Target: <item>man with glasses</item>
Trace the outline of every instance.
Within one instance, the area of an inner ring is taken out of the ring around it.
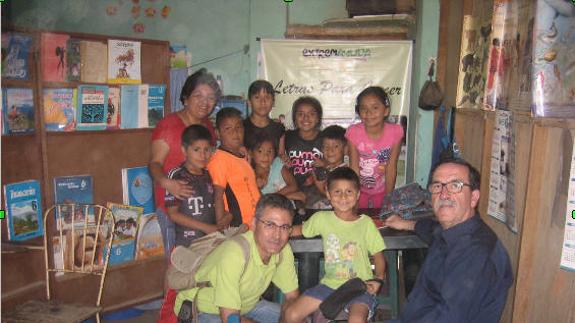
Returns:
[[[498,322],[505,304],[508,290],[512,283],[513,277],[507,252],[493,231],[484,223],[476,209],[480,195],[479,187],[480,176],[477,170],[464,160],[460,159],[441,160],[431,171],[428,188],[432,195],[432,205],[437,222],[429,219],[421,220],[417,222],[405,220],[396,215],[387,219],[385,224],[395,229],[415,231],[430,247],[414,287],[409,296],[397,322],[475,322],[480,323]]]
[[[299,296],[297,276],[295,269],[293,252],[287,243],[292,229],[293,209],[290,201],[281,194],[267,194],[262,196],[257,203],[251,231],[241,234],[248,243],[250,251],[247,266],[246,257],[239,242],[228,240],[214,250],[202,263],[195,276],[197,282],[209,282],[209,287],[186,290],[179,293],[176,300],[175,313],[179,313],[183,300],[195,300],[199,312],[198,319],[200,323],[209,322],[228,322],[228,316],[241,315],[241,322],[279,322],[282,307],[278,304],[259,299],[272,281],[285,295],[284,306],[289,304]]]

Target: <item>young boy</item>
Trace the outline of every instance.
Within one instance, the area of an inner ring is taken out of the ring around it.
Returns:
[[[292,236],[301,234],[305,237],[322,236],[325,264],[325,274],[319,285],[311,288],[286,309],[285,317],[287,322],[303,322],[307,316],[317,310],[321,302],[325,299],[336,289],[351,278],[359,277],[367,283],[367,292],[355,298],[344,307],[349,315],[349,321],[357,322],[361,321],[366,322],[373,314],[375,303],[375,296],[380,288],[385,271],[385,260],[382,252],[385,247],[384,241],[372,220],[368,216],[356,214],[356,206],[359,199],[360,189],[359,177],[350,167],[340,167],[329,173],[327,180],[327,195],[335,211],[319,211],[301,226],[294,226]],[[369,258],[372,254],[375,267],[375,278],[372,272]]]
[[[255,206],[260,197],[260,193],[257,185],[255,173],[243,154],[244,148],[244,129],[240,111],[233,108],[223,108],[216,114],[216,127],[221,143],[208,164],[207,168],[213,180],[216,218],[224,220],[217,224],[224,227],[228,225],[237,226],[244,223],[250,226],[255,212]],[[232,213],[230,217],[226,212]]]
[[[181,181],[192,187],[194,194],[185,200],[178,199],[173,195],[166,191],[165,204],[169,218],[175,223],[175,246],[188,246],[196,239],[217,230],[214,208],[214,190],[211,177],[206,168],[213,152],[212,137],[209,130],[201,125],[191,125],[184,130],[181,137],[182,149],[186,159],[182,166],[172,169],[168,174],[168,178]]]
[[[276,151],[284,151],[279,149],[283,146],[285,128],[283,124],[272,120],[269,115],[275,100],[275,92],[271,83],[264,80],[257,80],[252,82],[248,90],[248,101],[252,111],[250,116],[244,120],[245,137],[244,142],[246,147],[252,147],[256,138],[263,135],[273,139],[274,147]]]
[[[319,135],[322,148],[323,158],[314,162],[315,172],[314,170],[315,184],[318,189],[324,196],[324,198],[314,204],[312,208],[315,209],[331,209],[331,205],[329,201],[325,196],[326,192],[326,185],[327,175],[332,171],[339,167],[348,166],[344,159],[346,154],[347,140],[345,137],[346,129],[338,125],[331,125],[322,130]]]
[[[184,129],[181,138],[181,148],[186,158],[182,165],[169,171],[168,178],[178,180],[192,188],[194,192],[191,197],[183,200],[178,199],[173,195],[166,191],[165,204],[168,216],[175,225],[175,246],[189,246],[194,240],[219,229],[215,223],[218,223],[214,209],[214,189],[210,175],[206,169],[213,151],[212,136],[209,130],[201,125],[191,125]],[[176,322],[177,319],[173,311],[173,306],[178,292],[169,288],[165,295],[160,314],[160,322]]]

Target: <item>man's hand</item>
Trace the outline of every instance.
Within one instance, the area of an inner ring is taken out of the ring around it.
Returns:
[[[401,230],[413,231],[415,227],[415,221],[407,220],[405,220],[398,215],[393,215],[384,220],[384,225],[390,227],[394,229]]]

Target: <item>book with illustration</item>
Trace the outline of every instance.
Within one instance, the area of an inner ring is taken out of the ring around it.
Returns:
[[[141,83],[141,74],[140,61],[141,43],[136,41],[118,40],[110,39],[108,42],[108,83],[113,84],[125,83],[132,84],[137,84]]]
[[[61,210],[63,214],[56,214],[57,218],[57,225],[59,229],[63,225],[64,229],[72,226],[72,222],[75,226],[84,224],[85,218],[88,215],[88,222],[93,224],[94,220],[93,210],[81,206],[80,204],[93,204],[93,180],[91,175],[77,175],[75,176],[63,176],[54,178],[54,199],[56,204],[79,204],[72,207],[64,208]]]
[[[76,122],[77,122],[76,128],[79,130],[103,130],[107,128],[108,104],[108,86],[98,85],[80,85],[78,88],[78,97]]]
[[[164,116],[164,102],[166,90],[166,85],[149,85],[148,96],[148,126],[154,129],[157,124]]]
[[[123,203],[134,206],[142,207],[144,214],[147,214],[155,212],[155,208],[153,192],[153,182],[147,166],[143,166],[139,167],[127,168],[122,169],[123,200]]]
[[[2,114],[3,120],[3,134],[14,134],[33,133],[35,128],[35,120],[34,105],[33,90],[30,88],[2,88],[3,103]]]
[[[8,236],[10,240],[17,241],[25,240],[43,235],[43,220],[40,185],[39,181],[34,180],[20,182],[7,184],[4,187],[4,192],[5,208],[7,215]]]
[[[107,206],[113,214],[115,221],[114,237],[110,254],[109,264],[112,265],[119,264],[134,260],[135,254],[137,231],[140,219],[143,213],[143,208],[139,207],[108,202]]]
[[[107,125],[107,129],[119,129],[121,121],[120,117],[121,113],[121,100],[120,87],[116,86],[110,86],[108,92],[107,116],[106,121]]]
[[[79,82],[81,79],[81,40],[77,39],[70,38],[67,42],[66,58],[67,64],[66,77],[67,81],[74,81]]]
[[[136,245],[136,260],[140,260],[156,256],[164,255],[164,250],[162,237],[157,215],[153,213],[142,215],[140,223]]]
[[[76,107],[76,90],[69,88],[48,88],[43,90],[43,103],[45,127],[47,131],[72,131],[75,129]]]
[[[62,82],[66,80],[67,69],[66,64],[66,56],[67,42],[70,37],[66,34],[48,33],[42,33],[40,42],[41,52],[42,79],[45,81]]]
[[[2,33],[2,77],[7,79],[20,80],[28,80],[30,74],[29,57],[32,45],[32,37],[28,35],[19,33]]]

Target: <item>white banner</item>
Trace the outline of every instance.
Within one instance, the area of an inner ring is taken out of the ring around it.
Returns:
[[[272,111],[272,117],[277,118],[281,115],[285,116],[286,127],[291,128],[291,113],[292,103],[301,96],[313,96],[321,102],[323,109],[323,126],[336,123],[345,127],[358,121],[355,111],[355,101],[358,94],[368,86],[382,86],[390,96],[391,106],[389,122],[401,123],[406,131],[408,113],[411,75],[412,41],[340,41],[308,40],[275,40],[263,39],[261,43],[261,52],[258,58],[258,78],[270,81],[276,91],[275,105]],[[404,185],[406,147],[404,144],[399,161],[396,186]]]
[[[324,119],[347,119],[349,124],[355,117],[355,98],[366,87],[374,85],[383,87],[390,96],[392,107],[391,116],[408,116],[412,51],[412,41],[333,41],[301,40],[271,40],[263,39],[261,43],[261,57],[259,69],[259,77],[272,83],[276,91],[275,107],[272,111],[272,117],[277,117],[281,114],[285,114],[287,123],[291,125],[291,104],[300,96],[308,95],[317,98],[322,103]]]

